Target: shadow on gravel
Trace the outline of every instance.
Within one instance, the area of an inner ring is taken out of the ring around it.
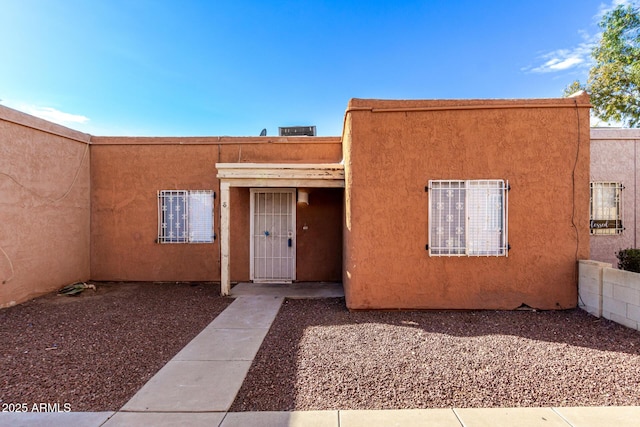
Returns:
[[[273,324],[232,407],[232,411],[429,408],[436,407],[579,406],[640,405],[640,333],[607,320],[595,318],[578,309],[561,311],[378,311],[348,312],[342,299],[286,300]]]

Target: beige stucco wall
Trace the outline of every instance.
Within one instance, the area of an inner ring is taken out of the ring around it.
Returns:
[[[231,137],[151,138],[93,137],[91,159],[92,171],[91,277],[95,280],[152,281],[220,281],[220,252],[219,239],[210,244],[157,244],[157,190],[214,190],[217,195],[214,210],[216,236],[220,237],[220,191],[215,164],[239,162],[256,163],[326,163],[339,162],[342,154],[340,137]],[[307,208],[298,208],[297,263],[297,280],[339,280],[341,273],[341,237],[342,193],[319,189]],[[231,219],[230,233],[231,241],[230,269],[232,282],[249,280],[249,188],[232,188],[230,193]],[[301,230],[305,220],[309,226],[308,230]],[[315,244],[316,237],[322,239],[321,244]],[[338,248],[330,252],[326,248]]]
[[[402,101],[352,100],[349,105],[343,139],[345,179],[344,283],[348,307],[355,309],[381,308],[494,309],[513,309],[523,304],[538,308],[553,309],[575,307],[577,300],[577,260],[589,255],[588,215],[589,189],[589,99],[584,95],[579,98],[532,100]],[[506,179],[510,184],[508,215],[510,252],[507,257],[430,257],[425,247],[428,242],[428,194],[424,191],[428,181],[436,179]]]
[[[6,307],[59,288],[72,282],[89,279],[90,275],[90,187],[89,136],[8,108],[0,106],[0,307]]]
[[[640,149],[640,129],[622,129],[592,128],[591,133],[591,167],[590,178],[592,182],[604,181],[609,182],[621,182],[625,188],[622,193],[623,201],[623,225],[626,229],[619,235],[590,235],[591,247],[591,259],[612,264],[616,268],[617,264],[616,252],[621,249],[638,247],[639,237],[637,204],[640,179],[638,172]]]

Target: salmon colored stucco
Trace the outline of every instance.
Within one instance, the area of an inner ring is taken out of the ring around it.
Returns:
[[[77,281],[88,280],[90,276],[90,224],[89,135],[74,131],[0,105],[0,308],[10,306]]]
[[[588,208],[589,200],[589,100],[587,94],[577,98],[534,100],[388,101],[352,99],[348,106],[343,139],[345,166],[345,215],[343,280],[348,308],[354,309],[513,309],[523,305],[543,309],[575,308],[577,296],[576,261],[589,256]],[[510,249],[507,257],[431,257],[425,248],[428,241],[428,194],[425,190],[429,180],[503,179],[509,181],[508,224]]]
[[[577,301],[577,260],[589,257],[589,96],[562,99],[392,101],[351,99],[345,113],[343,137],[103,137],[86,135],[0,106],[0,307],[17,303],[76,281],[224,281],[250,280],[250,188],[273,187],[279,170],[285,170],[289,184],[301,169],[309,179],[309,204],[295,205],[296,281],[342,281],[349,309],[513,309],[523,305],[543,309],[575,308]],[[430,180],[473,180],[496,179],[509,181],[508,208],[509,256],[430,256],[427,248],[429,232],[429,193],[424,191]],[[213,216],[216,239],[213,243],[183,244],[158,244],[158,195],[159,190],[211,190],[216,192]],[[249,185],[238,183],[231,175],[243,163],[254,171]],[[229,245],[221,245],[221,219],[228,221],[224,239]],[[221,188],[228,206],[220,208]]]
[[[162,190],[214,190],[220,196],[220,187],[215,164],[222,162],[255,163],[317,163],[340,162],[341,154],[340,138],[275,137],[235,138],[231,137],[189,138],[151,138],[93,137],[92,142],[91,267],[92,279],[106,281],[220,281],[220,253],[219,240],[206,244],[157,244],[158,210],[157,191]],[[341,277],[342,190],[314,189],[309,206],[297,208],[297,281],[339,281]],[[249,281],[249,188],[233,188],[231,192],[231,281]],[[219,203],[214,204],[215,235],[220,236]],[[306,222],[307,230],[301,229]]]

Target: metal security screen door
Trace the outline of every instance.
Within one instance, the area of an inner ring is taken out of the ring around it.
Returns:
[[[250,248],[251,266],[250,270],[251,278],[254,282],[289,282],[295,280],[295,189],[251,189],[250,208],[251,216],[250,233],[251,237]]]

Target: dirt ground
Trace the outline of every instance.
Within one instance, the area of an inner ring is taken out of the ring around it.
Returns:
[[[231,409],[235,411],[274,410],[371,409],[462,407],[640,405],[640,333],[604,319],[595,318],[578,309],[565,311],[498,311],[348,312],[341,298],[320,300],[286,300],[269,332]],[[77,297],[60,297],[52,294],[0,312],[0,404],[68,404],[73,411],[113,411],[125,404],[161,367],[233,301],[220,297],[218,284],[97,283],[97,292],[89,290]]]
[[[563,311],[382,311],[348,312],[342,299],[321,300],[286,300],[266,338],[232,407],[232,411],[332,410],[341,409],[404,409],[409,408],[640,405],[640,332],[591,316],[579,309]]]
[[[0,403],[30,405],[44,403],[67,405],[73,411],[116,411],[129,400],[156,372],[233,301],[219,296],[219,285],[208,283],[197,284],[173,283],[96,283],[97,291],[87,290],[75,297],[58,296],[54,293],[0,311]]]

